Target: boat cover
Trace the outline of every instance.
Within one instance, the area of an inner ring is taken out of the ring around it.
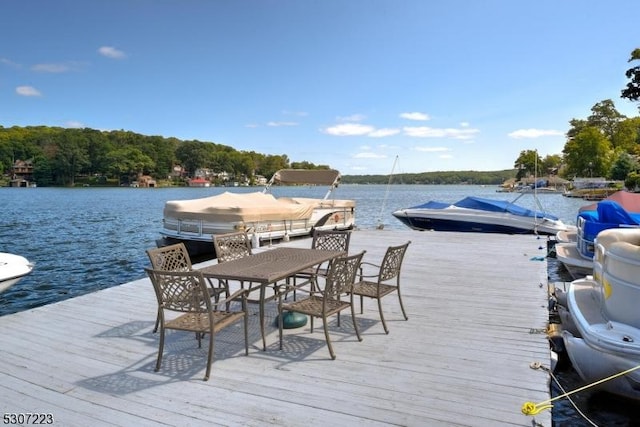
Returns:
[[[469,196],[453,204],[453,206],[470,209],[492,212],[507,212],[514,215],[525,217],[530,217],[547,218],[557,220],[557,217],[549,213],[528,209],[512,203],[506,200],[489,199],[472,196]],[[443,209],[452,206],[452,204],[433,201],[411,208],[414,209]]]
[[[290,198],[276,198],[271,194],[259,192],[245,193],[237,193],[225,192],[215,196],[190,200],[167,201],[164,208],[164,218],[170,218],[191,219],[212,222],[244,222],[310,219],[317,200],[308,198],[309,202]]]
[[[603,200],[596,204],[596,210],[587,210],[579,212],[578,216],[585,220],[583,228],[583,238],[592,242],[600,232],[606,229],[623,227],[626,226],[635,227],[640,225],[640,212],[629,212],[620,204],[613,200]]]

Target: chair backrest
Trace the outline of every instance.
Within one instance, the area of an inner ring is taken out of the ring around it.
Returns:
[[[157,270],[176,271],[188,271],[192,270],[192,264],[186,247],[182,242],[164,247],[149,249],[147,250],[147,254],[150,260],[153,269]]]
[[[312,242],[312,249],[343,251],[348,254],[351,231],[349,230],[314,230]]]
[[[211,311],[211,303],[206,282],[201,272],[195,271],[168,271],[149,268],[144,268],[149,276],[154,287],[159,306],[164,309],[178,312],[191,313],[207,313]]]
[[[409,241],[402,245],[388,247],[380,267],[379,278],[380,281],[385,281],[393,278],[399,276],[404,256],[411,241]]]
[[[350,292],[351,291],[364,254],[366,250],[354,255],[341,257],[333,259],[330,264],[326,279],[325,287],[323,293],[325,298],[330,299],[340,299],[340,296]]]
[[[221,234],[214,234],[213,239],[216,256],[218,263],[230,261],[248,256],[252,254],[251,242],[246,232],[242,231],[243,232],[237,232]]]

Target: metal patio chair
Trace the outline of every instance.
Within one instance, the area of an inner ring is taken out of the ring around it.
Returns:
[[[342,251],[347,255],[349,248],[351,234],[351,230],[314,230],[311,246],[312,249]],[[297,279],[308,280],[315,280],[319,277],[325,277],[329,268],[329,262],[325,264],[306,269],[294,276],[294,288],[293,292],[294,300],[296,299],[296,283]]]
[[[252,255],[252,248],[250,239],[246,231],[235,232],[220,234],[214,234],[212,237],[217,260],[220,263],[236,260]],[[253,287],[250,282],[248,288],[248,293],[261,289],[258,287]],[[228,281],[220,281],[228,290],[229,288]],[[244,282],[240,282],[240,288],[242,289],[246,288]],[[250,300],[250,302],[256,302],[256,300]]]
[[[328,273],[325,277],[325,287],[321,290],[314,286],[310,289],[300,288],[299,293],[308,292],[308,296],[290,303],[283,303],[283,293],[279,292],[278,315],[280,350],[283,345],[283,330],[284,324],[283,315],[285,311],[300,313],[310,316],[310,328],[313,333],[315,317],[321,318],[323,322],[325,338],[332,359],[336,358],[331,342],[328,327],[328,318],[337,313],[338,325],[340,327],[340,311],[350,308],[354,327],[358,340],[362,341],[358,328],[355,316],[355,311],[353,303],[353,285],[356,278],[361,261],[365,251],[358,254],[334,259],[330,264]]]
[[[400,278],[401,268],[406,251],[411,241],[399,246],[389,246],[380,265],[375,264],[368,262],[362,262],[360,269],[359,279],[353,286],[353,294],[360,297],[360,301],[361,315],[363,311],[363,298],[366,297],[377,300],[380,317],[385,333],[389,333],[383,313],[382,304],[382,298],[396,291],[398,297],[403,316],[407,321],[408,319],[402,300],[400,288]],[[377,274],[364,274],[367,269],[370,271],[377,268]],[[389,281],[395,280],[395,284]]]
[[[157,297],[160,328],[160,340],[155,372],[160,370],[163,355],[166,329],[171,329],[196,333],[199,349],[204,335],[209,334],[209,346],[206,371],[204,381],[209,380],[214,352],[215,337],[218,332],[240,320],[244,320],[245,355],[248,355],[248,322],[246,298],[246,291],[240,290],[226,298],[218,300],[213,304],[209,294],[209,288],[201,272],[195,271],[162,271],[149,268],[144,268],[151,280]],[[232,310],[228,308],[231,302],[240,299],[240,309]]]
[[[146,251],[153,269],[157,270],[172,271],[192,271],[193,269],[189,254],[184,243],[178,243],[158,248],[153,248]],[[215,286],[212,282],[208,293],[217,301],[222,293],[229,297],[229,289],[223,286]],[[159,319],[157,317],[153,332],[157,332],[159,324]]]

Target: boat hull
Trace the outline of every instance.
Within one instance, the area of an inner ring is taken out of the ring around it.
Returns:
[[[587,276],[593,274],[593,260],[586,259],[578,252],[577,245],[574,241],[570,243],[556,243],[555,246],[556,259],[561,262],[574,280],[582,278]]]
[[[24,257],[18,255],[7,253],[0,253],[0,293],[5,291],[20,281],[25,276],[31,273],[34,267],[33,263],[31,263]]]
[[[403,209],[392,213],[395,217],[409,227],[416,230],[425,230],[459,232],[470,232],[516,234],[540,234],[555,235],[558,231],[567,229],[565,225],[559,221],[548,220],[541,218],[525,217],[499,212],[484,212],[461,208],[445,209]]]

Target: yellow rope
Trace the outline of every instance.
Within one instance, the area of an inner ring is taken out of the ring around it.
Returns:
[[[522,413],[526,415],[535,415],[546,409],[552,408],[551,402],[568,396],[586,389],[627,374],[635,370],[640,369],[640,365],[615,374],[579,388],[575,390],[568,392],[537,404],[530,402],[525,402],[521,409]]]

